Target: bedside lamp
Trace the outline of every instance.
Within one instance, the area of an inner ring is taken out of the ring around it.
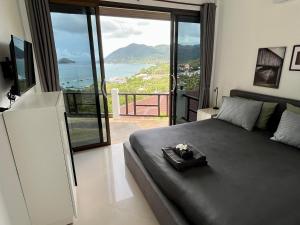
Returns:
[[[215,93],[216,91],[216,97],[215,106],[212,108],[217,110],[218,108],[219,110],[218,103],[218,88],[217,86],[214,90]]]

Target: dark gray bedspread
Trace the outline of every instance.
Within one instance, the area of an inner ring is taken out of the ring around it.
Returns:
[[[214,119],[204,121],[180,125],[171,127],[140,131],[131,135],[130,140],[131,145],[143,163],[145,168],[162,191],[182,212],[191,224],[210,225],[300,225],[300,150],[292,147],[270,141],[268,134],[260,132],[251,132],[219,120]],[[209,166],[205,167],[194,168],[184,172],[179,172],[173,169],[163,157],[161,147],[178,144],[183,142],[187,142],[200,149],[206,154]]]

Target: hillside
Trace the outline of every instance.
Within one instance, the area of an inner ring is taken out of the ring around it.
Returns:
[[[170,49],[169,45],[147,46],[148,45],[138,44],[133,43],[125,47],[118,49],[110,54],[105,58],[105,63],[133,63],[152,64],[169,63]],[[179,59],[181,63],[185,63],[200,56],[199,45],[192,46],[190,45],[186,46],[180,45],[179,48],[179,52],[184,53],[179,55]]]
[[[178,48],[178,63],[180,64],[187,63],[191,63],[191,61],[195,61],[195,60],[199,62],[200,61],[195,59],[200,59],[200,46],[198,45],[179,45]]]
[[[105,62],[108,63],[141,63],[150,64],[163,63],[168,62],[169,58],[169,46],[165,45],[155,46],[156,47],[139,44],[134,44],[134,43],[125,47],[118,49],[110,54],[105,58]]]

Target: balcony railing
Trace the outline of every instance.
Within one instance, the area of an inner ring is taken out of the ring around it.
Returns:
[[[200,99],[196,97],[191,95],[186,94],[182,94],[182,96],[186,98],[186,114],[182,119],[188,122],[191,122],[196,120],[197,115],[197,111],[199,100]]]
[[[95,93],[79,92],[65,92],[64,95],[66,109],[68,116],[72,116],[81,117],[79,116],[85,117],[89,117],[89,116],[93,117],[98,114],[97,113],[96,102]]]
[[[165,93],[150,93],[152,94],[144,93],[120,93],[116,92],[112,92],[112,94],[108,94],[110,105],[109,113],[112,115],[131,116],[138,116],[161,117],[167,117],[169,113],[169,94]],[[95,93],[81,92],[65,92],[64,94],[66,107],[68,116],[81,117],[94,117],[97,113]],[[104,102],[102,100],[102,94],[99,94],[100,97],[100,102]],[[120,98],[123,98],[124,101],[120,104]],[[104,117],[104,112],[101,111],[101,113]],[[156,99],[155,103],[153,103],[154,98]],[[150,99],[152,101],[146,101]]]
[[[144,94],[138,93],[119,93],[119,97],[124,96],[125,100],[125,112],[121,112],[120,115],[125,116],[143,116],[162,117],[168,117],[169,111],[169,94],[165,93]],[[145,112],[140,114],[138,108],[145,108],[143,109],[150,108],[155,108],[157,113],[153,114],[154,113],[145,114],[146,110],[142,110]],[[150,100],[148,104],[147,102],[147,98],[148,100],[150,96],[156,98],[156,102],[153,104]],[[162,101],[164,101],[165,105],[164,110],[162,110]],[[132,97],[133,101],[131,102],[129,101],[129,97]],[[138,100],[139,97],[143,99]],[[164,114],[161,113],[164,111]]]

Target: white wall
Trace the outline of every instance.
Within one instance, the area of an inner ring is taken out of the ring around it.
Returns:
[[[3,61],[6,56],[10,57],[9,46],[10,39],[10,35],[13,34],[21,38],[25,38],[24,33],[22,22],[19,14],[17,2],[16,0],[0,0],[0,6],[1,4],[0,11],[0,60]],[[11,83],[3,79],[2,69],[0,69],[0,106],[7,106],[6,93],[9,91]]]
[[[0,166],[0,225],[30,225],[30,219],[27,212],[26,205],[22,192],[10,147],[7,135],[5,129],[1,113],[0,114],[0,157],[1,161]],[[10,57],[9,47],[10,37],[11,34],[30,41],[30,33],[28,27],[24,29],[24,25],[28,25],[28,21],[23,19],[26,17],[26,12],[24,0],[0,0],[0,61],[3,61],[6,56]],[[6,94],[9,90],[12,83],[3,79],[2,67],[0,70],[0,107],[7,107],[9,103],[6,97]],[[33,90],[28,91],[33,93]]]
[[[24,0],[0,0],[0,61],[4,61],[4,57],[10,57],[9,45],[11,37],[10,38],[11,34],[16,35],[16,36],[26,40],[31,41],[31,37],[29,29],[25,5]],[[6,99],[6,94],[9,90],[11,85],[11,81],[4,80],[2,71],[2,67],[0,70],[0,107],[6,107],[10,104],[7,98]],[[36,72],[37,88],[38,92],[40,90],[39,85],[39,80],[37,74],[37,70]]]
[[[236,88],[260,93],[297,99],[300,99],[300,72],[291,72],[289,69],[293,45],[300,44],[300,0],[294,0],[280,4],[274,4],[272,0],[220,0],[218,7],[219,14],[218,17],[218,22],[216,48],[215,73],[212,83],[213,88],[217,86],[220,88],[220,96],[224,95],[228,95],[230,90]],[[263,47],[278,47],[281,46],[286,46],[287,50],[282,73],[279,89],[268,88],[253,86],[253,84],[258,48]]]

